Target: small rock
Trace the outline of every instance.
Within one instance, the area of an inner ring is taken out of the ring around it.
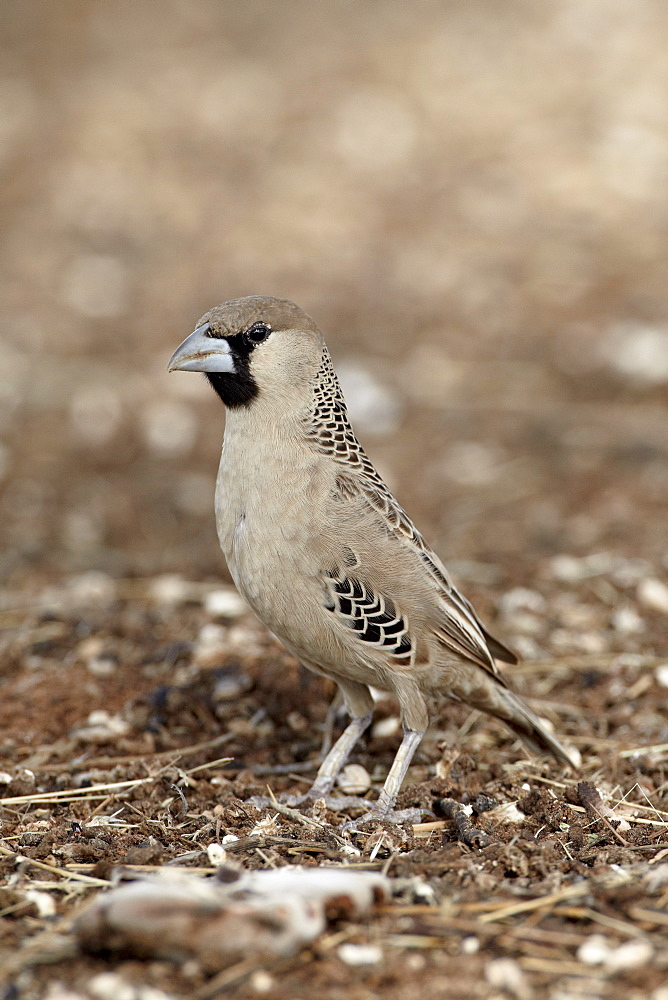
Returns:
[[[668,688],[668,663],[662,664],[656,667],[655,672],[655,677],[658,684],[663,687]]]
[[[206,851],[209,862],[212,867],[219,867],[226,862],[227,855],[224,847],[220,844],[213,842],[206,847]]]
[[[257,993],[266,993],[273,989],[275,985],[275,980],[266,970],[258,970],[251,975],[249,979],[249,984],[252,990]]]
[[[204,602],[204,606],[207,613],[214,617],[231,619],[240,617],[248,610],[248,606],[238,593],[232,588],[221,589],[209,592],[206,596]]]
[[[230,671],[223,674],[217,679],[213,689],[212,696],[214,701],[223,702],[235,701],[250,689],[252,685],[252,680],[248,675],[234,671]]]
[[[668,329],[658,326],[651,326],[637,322],[622,322],[614,325],[601,344],[606,361],[620,374],[636,381],[658,385],[668,382]]]
[[[636,938],[625,942],[612,950],[604,963],[607,968],[613,971],[620,971],[639,968],[650,962],[654,954],[654,949],[648,940]]]
[[[89,716],[85,725],[73,731],[72,736],[81,742],[88,743],[102,743],[115,740],[121,736],[125,736],[130,730],[130,725],[118,715],[112,715],[105,710],[94,710]]]
[[[69,603],[75,606],[86,605],[107,606],[115,600],[117,591],[116,581],[106,573],[99,571],[92,570],[72,577],[68,580],[66,586]]]
[[[371,732],[372,738],[376,739],[380,739],[391,736],[398,732],[400,727],[400,719],[396,716],[391,716],[378,720],[373,726]]]
[[[526,814],[521,811],[514,802],[510,802],[499,805],[488,811],[487,815],[495,820],[499,823],[507,824],[520,823],[526,819]]]
[[[83,994],[79,993],[62,983],[58,982],[51,982],[48,986],[46,991],[43,995],[43,1000],[86,1000]],[[125,1000],[127,999],[119,994],[114,1000]]]
[[[496,989],[502,990],[521,1000],[527,1000],[531,995],[531,989],[523,971],[517,961],[511,958],[499,958],[488,962],[485,968],[485,977],[490,986]]]
[[[478,938],[473,936],[462,938],[461,947],[462,953],[469,955],[477,953],[480,948],[480,942]]]
[[[644,622],[636,610],[630,606],[617,609],[612,616],[612,623],[615,630],[623,634],[631,635],[642,632],[644,628]]]
[[[150,597],[158,603],[172,605],[184,603],[192,598],[192,584],[177,574],[163,574],[152,579],[149,586]]]
[[[208,623],[200,629],[193,650],[193,658],[200,666],[210,666],[219,661],[228,648],[228,629],[224,626],[212,623]]]
[[[337,951],[339,957],[344,964],[355,967],[359,966],[379,964],[382,960],[383,955],[382,950],[379,946],[371,944],[356,944],[351,942],[340,945]]]
[[[371,785],[371,781],[369,773],[362,765],[356,764],[349,764],[342,770],[337,779],[337,784],[343,793],[347,795],[361,795],[369,789]]]
[[[56,907],[54,897],[48,893],[33,889],[25,889],[23,893],[24,898],[35,906],[39,918],[46,918],[53,917],[56,913]]]
[[[602,935],[598,934],[593,934],[588,937],[578,948],[576,955],[578,961],[590,966],[602,965],[606,962],[611,950],[609,940]]]
[[[518,611],[527,611],[540,614],[544,612],[546,607],[546,602],[544,597],[537,591],[526,588],[516,587],[505,593],[501,598],[499,604],[499,610],[503,615],[512,614]]]
[[[657,578],[650,577],[644,579],[639,582],[637,592],[638,601],[646,607],[663,614],[668,614],[668,585]]]

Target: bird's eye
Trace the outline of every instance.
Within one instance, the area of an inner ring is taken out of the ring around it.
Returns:
[[[252,324],[246,331],[244,335],[245,340],[251,345],[255,346],[265,341],[271,333],[271,327],[267,324],[261,321],[259,321]]]

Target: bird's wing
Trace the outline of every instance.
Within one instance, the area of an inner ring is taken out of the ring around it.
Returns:
[[[354,631],[357,639],[393,658],[397,665],[409,666],[412,660],[413,651],[407,618],[396,607],[395,603],[384,594],[375,592],[351,571],[336,567],[325,573],[327,596],[326,609],[334,613]]]
[[[510,662],[518,662],[513,653],[488,634],[470,604],[456,589],[443,563],[427,545],[420,533],[388,489],[359,443],[348,420],[345,402],[327,351],[325,350],[315,389],[315,408],[306,430],[307,438],[316,450],[332,459],[336,466],[336,488],[340,496],[361,502],[377,514],[387,533],[414,551],[432,582],[442,613],[433,630],[443,644],[457,654],[477,664],[501,681],[494,657]]]
[[[445,646],[461,657],[472,661],[499,679],[498,669],[488,643],[485,630],[469,602],[458,592],[442,562],[427,545],[419,531],[382,481],[369,462],[374,478],[367,474],[337,477],[340,486],[350,498],[355,493],[380,515],[384,526],[388,534],[413,550],[433,584],[441,614],[433,628],[435,634]]]

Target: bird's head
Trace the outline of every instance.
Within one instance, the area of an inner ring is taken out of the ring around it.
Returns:
[[[288,300],[259,296],[251,296],[230,301],[215,307],[200,318],[193,333],[184,340],[169,360],[168,371],[191,371],[205,373],[212,386],[228,408],[248,407],[260,396],[276,399],[294,397],[295,389],[309,385],[320,364],[325,343],[314,322],[298,307]]]

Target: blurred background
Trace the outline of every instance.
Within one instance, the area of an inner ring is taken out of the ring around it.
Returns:
[[[666,496],[668,492],[668,131],[668,8],[663,0],[511,0],[274,2],[26,0],[0,8],[0,207],[1,211],[0,566],[6,586],[31,575],[96,568],[118,576],[176,572],[192,577],[224,576],[212,515],[213,488],[224,422],[222,406],[199,376],[165,373],[166,360],[203,312],[219,301],[256,292],[294,299],[318,321],[341,373],[359,438],[431,543],[472,584],[530,580],[543,559],[604,551],[666,563]]]

